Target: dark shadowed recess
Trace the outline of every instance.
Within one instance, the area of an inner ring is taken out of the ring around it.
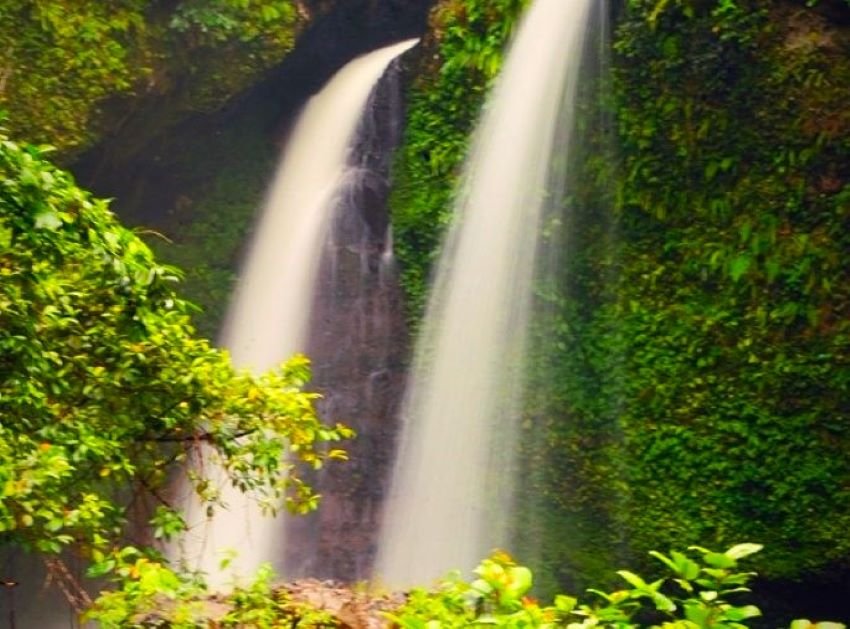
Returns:
[[[787,625],[789,619],[804,618],[814,621],[832,620],[846,622],[850,621],[850,566],[844,564],[831,566],[817,574],[796,581],[756,579],[752,585],[753,592],[752,599],[763,611],[765,618],[752,624],[754,627],[768,629],[774,627]]]

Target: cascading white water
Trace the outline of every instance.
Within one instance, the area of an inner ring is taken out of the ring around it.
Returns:
[[[259,371],[267,370],[305,347],[316,270],[332,207],[329,202],[346,170],[347,152],[371,90],[391,61],[414,45],[418,40],[413,39],[390,46],[360,57],[347,65],[306,106],[291,137],[266,203],[224,327],[222,342],[230,351],[235,363]]]
[[[395,44],[355,59],[338,72],[324,88],[307,103],[293,131],[255,229],[255,234],[225,323],[221,344],[230,350],[234,363],[259,373],[277,366],[294,353],[305,350],[316,275],[333,206],[331,200],[347,168],[347,152],[371,91],[392,60],[416,44],[416,39]],[[180,551],[190,567],[207,573],[212,586],[225,587],[234,575],[250,575],[265,561],[280,571],[283,562],[281,520],[263,516],[259,505],[230,485],[222,473],[218,474],[221,496],[228,507],[208,520],[197,502],[189,501],[186,516],[191,531],[180,541]],[[229,550],[237,552],[226,573],[219,570],[219,563]]]
[[[404,406],[402,434],[391,493],[385,513],[376,571],[377,579],[394,587],[426,583],[453,568],[470,569],[492,549],[506,543],[515,482],[513,443],[518,423],[523,373],[523,358],[541,219],[551,178],[550,163],[564,107],[572,107],[593,0],[536,0],[525,15],[478,129],[455,210],[456,219],[443,250],[416,355],[413,376]]]
[[[403,114],[401,68],[394,61],[373,91],[349,153],[349,169],[335,197],[335,206],[317,279],[307,352],[313,369],[311,388],[322,394],[316,409],[326,422],[342,421],[356,430],[357,438],[346,443],[348,463],[326,466],[309,481],[322,497],[320,508],[310,515],[286,518],[286,578],[308,577],[355,583],[371,575],[382,500],[386,492],[392,461],[391,443],[404,386],[404,363],[408,348],[399,281],[394,264],[386,204],[390,189],[390,170],[394,150],[400,139]]]

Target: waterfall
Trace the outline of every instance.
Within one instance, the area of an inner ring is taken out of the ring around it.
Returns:
[[[416,40],[408,40],[359,57],[340,70],[321,91],[308,101],[291,135],[261,213],[224,326],[221,343],[229,349],[235,365],[261,372],[273,368],[295,353],[306,349],[315,281],[334,205],[333,198],[347,171],[347,154],[371,91],[392,60],[416,44]],[[263,516],[259,505],[236,489],[221,472],[216,477],[227,509],[220,509],[213,518],[207,518],[201,506],[190,500],[185,514],[190,530],[180,542],[179,552],[192,568],[206,572],[211,586],[226,587],[229,578],[218,567],[228,550],[237,552],[227,571],[240,576],[251,575],[263,562],[270,562],[278,571],[283,567],[282,520]]]
[[[235,363],[261,372],[278,365],[284,359],[305,348],[315,278],[322,247],[332,209],[331,198],[336,191],[347,168],[347,153],[368,98],[374,86],[392,60],[413,46],[419,40],[409,40],[362,56],[349,63],[307,104],[293,132],[265,204],[222,334],[222,344],[229,349]]]
[[[333,202],[334,208],[316,283],[307,351],[314,372],[310,387],[323,396],[316,402],[319,415],[329,424],[340,420],[355,429],[358,437],[344,444],[350,458],[345,464],[324,466],[309,482],[322,496],[320,508],[311,514],[286,519],[286,578],[308,577],[354,583],[370,577],[381,513],[380,507],[391,471],[392,447],[403,390],[408,344],[401,289],[393,253],[387,206],[392,158],[403,128],[403,88],[400,64],[393,62],[373,91],[349,151],[348,168]]]
[[[535,0],[523,19],[475,136],[455,210],[455,220],[443,248],[416,353],[411,384],[403,405],[403,426],[390,497],[385,512],[376,572],[378,579],[394,587],[428,583],[453,568],[470,569],[491,550],[509,542],[510,517],[514,500],[515,440],[519,421],[523,374],[523,359],[541,222],[549,196],[560,193],[551,166],[554,149],[566,150],[569,144],[564,132],[573,126],[568,114],[573,106],[586,33],[595,0]]]

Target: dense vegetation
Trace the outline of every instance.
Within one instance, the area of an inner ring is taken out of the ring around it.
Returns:
[[[749,592],[747,585],[754,575],[738,571],[740,560],[760,550],[761,546],[754,544],[738,544],[721,553],[698,547],[691,547],[687,553],[672,551],[669,556],[655,551],[649,553],[669,569],[668,576],[650,582],[628,570],[617,571],[621,589],[608,593],[598,590],[590,590],[591,601],[583,602],[572,596],[557,594],[552,605],[544,605],[527,595],[532,586],[533,578],[530,569],[515,564],[508,556],[497,554],[483,562],[474,572],[479,578],[469,584],[457,575],[443,583],[438,591],[414,590],[403,607],[388,616],[404,629],[410,629],[491,625],[500,627],[548,629],[558,627],[581,629],[592,627],[626,629],[649,627],[692,629],[713,627],[742,629],[762,613],[758,607],[741,601],[741,595]],[[792,628],[818,627],[836,629],[844,626],[834,623],[812,623],[806,619],[792,622]]]
[[[293,0],[184,0],[166,3],[153,0],[118,0],[106,3],[95,0],[16,0],[0,6],[0,107],[9,113],[8,130],[13,137],[35,142],[48,142],[65,153],[85,147],[105,131],[114,131],[144,103],[154,104],[144,122],[149,133],[191,112],[213,109],[251,83],[293,46],[295,31],[302,19]],[[108,100],[121,96],[127,102],[109,109]]]
[[[553,426],[559,452],[569,453],[565,471],[582,469],[586,499],[598,513],[598,482],[614,476],[622,485],[604,508],[626,545],[641,550],[678,540],[727,542],[739,534],[768,543],[760,568],[772,576],[792,576],[847,561],[844,531],[850,524],[848,445],[848,278],[842,252],[847,249],[847,119],[842,96],[850,85],[846,35],[815,12],[782,3],[678,3],[632,2],[620,22],[616,37],[616,111],[622,160],[616,199],[619,244],[584,261],[588,275],[576,281],[579,294],[605,295],[606,303],[588,299],[571,310],[561,336],[566,348],[559,365],[568,425]],[[563,479],[560,494],[574,493],[575,481]],[[570,379],[571,371],[584,373],[585,379]]]
[[[541,287],[542,322],[533,378],[539,394],[529,402],[528,437],[540,446],[529,454],[533,476],[546,496],[545,503],[526,507],[539,524],[521,531],[524,538],[539,536],[545,583],[598,581],[624,555],[639,563],[649,548],[683,542],[728,544],[741,535],[767,543],[758,565],[769,577],[798,577],[847,567],[850,516],[848,383],[848,279],[843,252],[848,250],[848,118],[844,100],[850,84],[846,3],[825,3],[635,0],[625,3],[614,33],[614,82],[603,105],[616,136],[618,151],[593,155],[577,167],[582,172],[570,204],[570,260],[562,260],[559,285]],[[495,62],[487,61],[522,3],[442,3],[436,15],[438,34],[432,44],[443,65],[429,67],[414,85],[407,139],[400,161],[394,208],[408,288],[416,306],[448,209],[450,184],[457,175],[471,119]],[[585,127],[587,141],[604,147],[604,125]]]
[[[203,585],[180,577],[160,565],[141,560],[132,565],[135,576],[125,581],[122,589],[103,595],[86,616],[100,622],[103,627],[170,627],[188,629],[205,626],[226,627],[361,627],[388,626],[403,629],[448,629],[483,625],[508,628],[629,629],[656,627],[671,629],[744,629],[761,616],[761,609],[747,601],[748,585],[755,573],[740,571],[739,562],[762,548],[755,544],[738,544],[721,553],[694,546],[686,552],[650,553],[668,569],[660,579],[649,581],[628,570],[617,571],[620,588],[610,593],[591,589],[583,600],[562,593],[555,596],[552,604],[544,604],[528,595],[533,585],[533,573],[500,551],[480,564],[471,583],[455,572],[433,588],[414,588],[402,598],[342,591],[317,582],[303,584],[318,606],[308,604],[298,586],[273,586],[270,572],[264,569],[253,583],[238,587],[230,595],[218,598],[213,606]],[[791,622],[791,629],[845,629],[843,624],[799,619]]]
[[[318,498],[302,480],[301,467],[317,467],[342,453],[319,445],[349,435],[347,428],[322,426],[314,414],[311,395],[300,391],[309,374],[305,359],[295,359],[282,369],[259,377],[233,369],[226,353],[195,337],[188,315],[192,306],[175,295],[176,270],[156,264],[148,248],[132,233],[118,225],[105,204],[77,188],[69,176],[48,163],[39,148],[19,145],[0,135],[0,364],[3,373],[0,382],[0,547],[14,547],[54,556],[68,548],[94,561],[97,571],[114,569],[127,541],[149,542],[148,536],[127,540],[129,518],[149,517],[154,538],[168,538],[186,527],[168,488],[180,470],[210,513],[222,505],[212,463],[221,466],[232,484],[253,494],[272,512],[286,505],[295,511],[314,508]]]
[[[850,572],[850,280],[844,252],[850,251],[850,31],[850,3],[839,0],[627,0],[613,32],[613,77],[588,90],[579,112],[585,139],[594,150],[573,161],[569,248],[553,281],[538,288],[541,309],[525,424],[528,481],[544,499],[525,504],[516,547],[534,563],[544,591],[604,582],[623,561],[646,571],[648,549],[699,543],[724,547],[743,537],[766,543],[755,565],[769,579],[841,579]],[[239,487],[257,492],[270,506],[313,507],[317,500],[294,467],[282,482],[284,438],[306,465],[322,465],[319,443],[348,433],[319,425],[303,387],[308,374],[302,359],[260,379],[234,370],[223,353],[196,337],[189,320],[193,307],[176,295],[177,270],[158,265],[147,247],[35,148],[3,137],[0,143],[0,545],[54,555],[70,549],[120,577],[124,589],[100,601],[101,621],[122,623],[163,595],[186,601],[204,592],[195,580],[174,574],[127,543],[147,543],[126,528],[131,512],[145,512],[156,537],[172,536],[185,525],[167,495],[167,475],[208,447]],[[0,100],[12,137],[54,143],[66,157],[123,123],[119,116],[162,100],[140,119],[159,128],[187,112],[216,108],[288,51],[300,18],[291,0],[45,2],[9,2],[0,7]],[[451,210],[451,196],[484,94],[500,68],[503,48],[528,0],[441,0],[432,14],[431,32],[411,87],[406,139],[398,158],[391,206],[412,321],[421,313],[428,274]],[[240,161],[191,211],[198,219],[184,238],[201,244],[180,259],[196,273],[196,295],[220,305],[237,243],[264,175],[248,161],[264,130],[248,124],[212,141],[231,148]],[[581,609],[562,599],[552,609],[499,593],[526,574],[505,560],[484,566],[490,590],[456,581],[437,594],[418,593],[396,617],[402,626],[421,627],[423,615],[454,627],[480,621],[482,614],[504,614],[507,626],[545,626],[551,617]],[[263,580],[236,595],[232,623],[291,621],[296,613]],[[629,576],[633,595],[608,598],[614,609],[643,600],[662,604]],[[735,566],[693,565],[670,555],[678,577],[691,582],[701,571]],[[215,489],[203,473],[192,481],[201,498],[218,507]],[[266,144],[256,159],[271,162],[273,146]],[[694,599],[718,608],[711,596]]]
[[[616,262],[617,304],[593,315],[590,326],[617,321],[618,337],[607,339],[607,351],[622,356],[621,396],[626,402],[617,422],[623,433],[622,451],[640,453],[640,463],[624,471],[631,495],[617,510],[636,546],[742,535],[767,542],[763,566],[772,575],[789,575],[847,560],[849,548],[842,532],[850,527],[848,447],[850,443],[848,302],[850,282],[843,252],[848,250],[848,123],[843,94],[850,88],[849,37],[817,14],[781,3],[720,3],[715,6],[683,6],[652,14],[647,4],[634,6],[620,27],[617,45],[620,139],[624,157],[618,203],[624,243]]]

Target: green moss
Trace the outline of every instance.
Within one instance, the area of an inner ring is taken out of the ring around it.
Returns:
[[[402,282],[407,294],[410,317],[416,321],[422,314],[428,280],[442,234],[450,219],[453,192],[468,145],[470,135],[488,87],[500,69],[503,48],[526,0],[445,0],[438,3],[431,15],[431,36],[427,41],[415,82],[410,91],[405,137],[396,162],[393,190],[390,202],[397,252],[402,268]]]
[[[173,166],[181,172],[183,181],[193,182],[177,200],[164,227],[167,239],[150,232],[145,238],[160,258],[185,270],[182,293],[201,308],[193,318],[200,333],[209,338],[215,338],[222,322],[235,280],[241,255],[277,160],[277,149],[269,138],[266,115],[256,110],[254,115],[232,123],[218,134],[210,135],[189,148],[175,153]]]
[[[8,127],[16,136],[39,142],[49,142],[64,149],[80,146],[91,140],[93,132],[90,125],[99,104],[108,96],[127,93],[148,74],[150,67],[146,64],[147,48],[144,18],[145,0],[122,0],[107,7],[103,2],[83,1],[70,8],[63,2],[29,2],[23,1],[5,3],[0,10],[0,72],[3,87],[0,91],[0,105],[9,115]]]
[[[31,141],[50,143],[66,154],[81,151],[106,131],[120,127],[141,108],[156,101],[157,115],[145,117],[145,131],[150,135],[154,120],[170,123],[191,112],[214,110],[252,83],[265,70],[280,61],[293,44],[295,31],[302,23],[292,0],[218,0],[203,3],[185,0],[167,8],[148,0],[119,0],[115,2],[52,0],[41,2],[18,0],[0,6],[0,106],[8,115],[7,127],[12,135]],[[165,106],[167,115],[158,111]]]
[[[548,483],[568,496],[563,514],[598,523],[589,543],[602,550],[617,542],[621,552],[640,558],[646,550],[679,542],[722,544],[741,538],[759,540],[769,546],[758,567],[770,579],[816,572],[848,558],[850,465],[845,454],[850,443],[848,301],[850,281],[842,252],[848,250],[848,152],[846,108],[840,103],[850,84],[846,34],[809,10],[783,3],[671,3],[658,12],[658,2],[630,2],[616,35],[616,106],[622,171],[617,188],[617,241],[601,252],[602,237],[584,246],[599,257],[584,262],[592,272],[561,291],[579,301],[559,308],[563,351],[549,359],[554,385],[549,432],[550,455],[564,464]],[[587,295],[608,293],[608,300],[588,301]]]
[[[561,252],[559,281],[538,289],[544,317],[538,321],[531,378],[535,391],[526,408],[526,488],[536,487],[543,500],[522,505],[520,530],[538,543],[521,550],[522,559],[536,563],[544,584],[600,582],[612,564],[643,562],[646,550],[684,543],[728,544],[743,538],[768,545],[757,567],[768,578],[799,578],[846,562],[850,552],[850,462],[845,454],[850,446],[850,279],[844,253],[850,249],[850,116],[844,102],[850,89],[850,32],[828,20],[828,14],[798,2],[630,0],[616,29],[613,108],[619,152],[609,155],[598,142],[578,168],[580,187],[568,201],[574,213],[567,256]],[[458,3],[443,2],[435,15],[438,33],[429,50],[438,57],[413,87],[409,132],[398,163],[393,209],[407,288],[418,313],[470,130],[490,76],[468,56],[498,28],[486,20],[519,13],[519,2],[474,23]],[[605,211],[607,191],[615,197]]]

